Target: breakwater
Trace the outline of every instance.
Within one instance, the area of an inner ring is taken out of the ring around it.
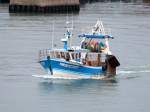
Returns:
[[[75,11],[79,11],[80,9],[79,4],[80,6],[80,4],[79,0],[10,0],[9,7],[9,12],[14,12],[12,13],[21,12],[28,12],[28,13],[32,12],[36,12],[47,13],[51,12],[51,13],[72,11],[74,12]]]
[[[0,3],[9,3],[10,0],[0,0]]]

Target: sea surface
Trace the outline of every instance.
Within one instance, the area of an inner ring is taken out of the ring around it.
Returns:
[[[110,2],[106,1],[102,2],[94,1],[96,2],[86,2],[81,5],[80,13],[60,14],[9,14],[7,4],[0,4],[0,112],[150,112],[150,2],[145,2],[133,0],[132,2],[122,1]],[[98,18],[102,20],[105,27],[111,29],[111,33],[115,38],[110,43],[111,49],[122,65],[117,70],[116,80],[111,81],[93,80],[50,80],[41,78],[33,77],[33,75],[46,75],[46,73],[38,62],[38,54],[39,50],[44,49],[51,48],[52,38],[53,36],[54,43],[54,47],[58,47],[60,48],[63,46],[60,40],[64,36],[65,30],[65,24],[68,19],[73,25],[73,30],[74,36],[72,42],[73,45],[78,44],[80,40],[77,35],[84,32],[90,32],[92,27],[96,22]]]

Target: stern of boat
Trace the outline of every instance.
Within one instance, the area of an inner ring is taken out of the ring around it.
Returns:
[[[106,75],[107,77],[111,77],[116,75],[116,69],[119,65],[120,67],[120,64],[117,58],[113,55],[107,55],[106,60],[105,64],[106,62]]]

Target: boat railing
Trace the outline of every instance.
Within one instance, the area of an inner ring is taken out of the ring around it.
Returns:
[[[55,50],[57,51],[48,49],[42,49],[44,50],[40,50],[39,53],[39,61],[42,60],[47,59],[47,56],[50,56],[50,58],[57,58],[65,57],[65,53],[63,52],[67,52],[65,51],[59,51]],[[59,54],[62,52],[63,54]],[[64,54],[64,56],[62,55]],[[59,56],[61,55],[61,57]]]
[[[39,61],[44,60],[46,60],[48,55],[49,56],[50,56],[51,59],[60,59],[72,62],[81,62],[82,64],[86,64],[90,66],[94,66],[103,65],[105,63],[106,55],[104,53],[96,52],[80,52],[64,51],[57,51],[57,50],[55,51],[47,49],[43,49],[45,50],[40,50],[39,53]]]
[[[48,55],[49,57],[51,53],[50,53],[49,49],[42,49],[44,50],[40,50],[39,53],[39,61],[47,58]]]

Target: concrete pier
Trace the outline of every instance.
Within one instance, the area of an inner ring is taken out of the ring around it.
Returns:
[[[15,13],[20,12],[20,13],[22,12],[33,13],[31,12],[44,13],[49,13],[64,12],[71,11],[76,12],[77,10],[77,13],[80,9],[79,4],[80,6],[80,4],[79,0],[10,0],[9,8],[9,12]]]
[[[0,0],[0,3],[9,3],[10,0]]]

